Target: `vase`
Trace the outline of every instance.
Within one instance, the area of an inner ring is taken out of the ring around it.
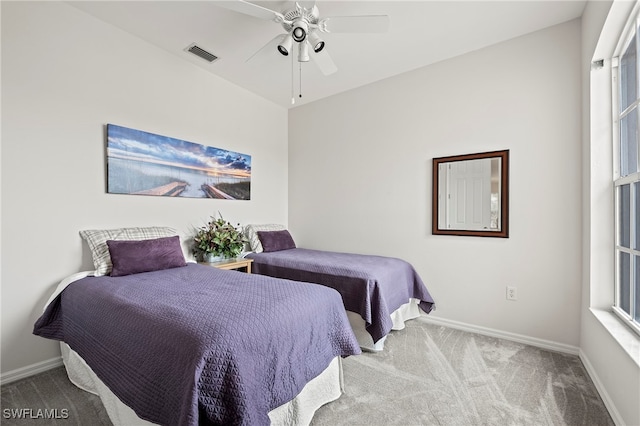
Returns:
[[[213,263],[218,262],[224,260],[224,257],[216,254],[214,253],[205,253],[204,256],[204,261],[208,263]]]

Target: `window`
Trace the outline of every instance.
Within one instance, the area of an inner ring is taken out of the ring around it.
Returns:
[[[635,12],[634,18],[622,36],[616,56],[612,62],[614,69],[613,75],[614,116],[617,120],[614,126],[614,169],[616,242],[615,243],[615,291],[614,312],[640,334],[640,181],[639,118],[640,110],[639,53],[640,41],[638,16]]]

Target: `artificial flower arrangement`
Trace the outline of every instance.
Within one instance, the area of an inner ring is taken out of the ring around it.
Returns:
[[[239,256],[242,252],[247,241],[244,236],[240,224],[233,226],[228,220],[227,222],[218,211],[218,217],[212,216],[209,222],[205,225],[197,229],[194,239],[195,246],[194,251],[194,255],[199,255],[205,261],[211,262],[227,258],[234,258]]]

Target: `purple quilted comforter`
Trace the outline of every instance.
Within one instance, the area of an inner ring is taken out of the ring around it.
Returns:
[[[366,323],[366,329],[375,343],[390,332],[393,324],[389,315],[412,298],[420,300],[419,306],[427,314],[434,308],[434,302],[422,280],[412,266],[407,262],[400,259],[380,256],[343,253],[296,248],[273,252],[252,253],[246,256],[253,259],[252,270],[256,273],[274,277],[320,284],[336,289],[342,296],[345,309],[359,314]]]
[[[323,287],[231,271],[223,271],[207,266],[192,264],[185,267],[118,277],[88,277],[71,283],[47,308],[34,326],[34,334],[65,342],[82,357],[104,383],[141,418],[164,425],[232,424],[255,425],[269,424],[268,412],[295,397],[306,383],[321,373],[334,357],[358,354],[360,350],[347,319],[338,293]]]

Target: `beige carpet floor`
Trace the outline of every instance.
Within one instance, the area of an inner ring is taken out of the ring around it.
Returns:
[[[337,401],[321,408],[314,417],[313,425],[516,425],[614,425],[579,357],[553,352],[522,344],[430,324],[422,317],[406,323],[406,329],[393,332],[386,338],[385,351],[344,359],[346,393]]]

